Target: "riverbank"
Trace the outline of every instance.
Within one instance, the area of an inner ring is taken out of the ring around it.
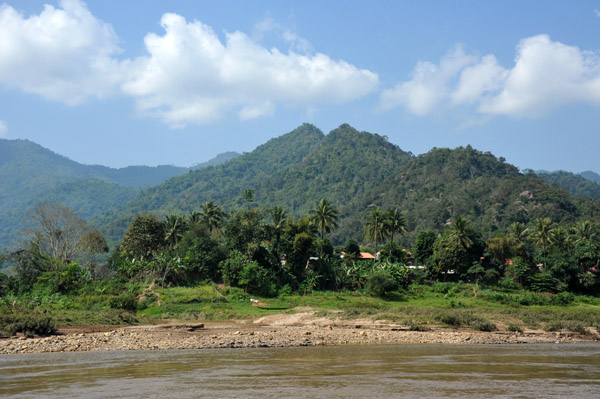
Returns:
[[[172,322],[168,324],[118,327],[110,326],[92,326],[72,327],[60,330],[58,336],[27,338],[23,336],[0,340],[0,354],[90,351],[233,348],[288,347],[330,345],[386,344],[502,344],[600,342],[600,337],[596,329],[590,329],[584,334],[566,331],[549,332],[542,330],[526,329],[522,332],[497,331],[485,332],[465,329],[434,328],[429,331],[411,331],[408,327],[382,321],[362,320],[333,320],[315,317],[314,312],[302,312],[293,314],[275,314],[252,321],[238,321],[199,323],[186,323]]]

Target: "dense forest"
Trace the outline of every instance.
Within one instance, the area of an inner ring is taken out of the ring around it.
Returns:
[[[339,226],[329,238],[334,245],[342,245],[350,237],[360,242],[365,208],[401,208],[406,214],[409,233],[401,243],[406,246],[415,241],[417,231],[428,229],[440,233],[453,217],[466,216],[485,237],[505,231],[514,222],[528,223],[539,217],[548,217],[556,223],[569,224],[584,219],[599,221],[600,208],[597,200],[569,193],[567,189],[551,184],[532,173],[522,173],[515,167],[489,153],[483,153],[469,146],[453,149],[435,148],[423,155],[415,156],[388,142],[384,136],[358,131],[345,124],[325,135],[314,126],[306,124],[291,132],[269,141],[253,151],[221,165],[192,172],[172,178],[160,185],[146,189],[133,201],[98,218],[96,222],[111,243],[117,243],[134,217],[141,213],[153,213],[160,217],[172,214],[187,214],[209,201],[215,202],[227,212],[234,212],[243,208],[242,193],[251,188],[255,194],[254,203],[264,208],[282,207],[294,217],[303,217],[319,198],[326,198],[337,206],[340,214]]]
[[[187,168],[164,165],[155,167],[141,166],[131,166],[118,169],[97,165],[83,165],[66,158],[27,140],[12,140],[0,139],[0,228],[0,250],[18,245],[18,233],[26,227],[27,213],[40,201],[58,201],[78,211],[86,220],[118,208],[136,198],[142,188],[154,186],[163,182],[169,178],[186,172],[220,164],[240,155],[233,152],[222,154],[209,161]]]

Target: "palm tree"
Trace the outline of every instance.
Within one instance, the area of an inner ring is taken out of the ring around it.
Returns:
[[[201,221],[201,213],[196,211],[191,211],[189,216],[188,217],[188,223],[191,225],[199,224]]]
[[[165,240],[171,248],[177,244],[181,238],[185,230],[185,221],[184,217],[172,214],[168,216],[167,215],[164,223],[165,225]]]
[[[375,242],[375,249],[377,253],[378,247],[378,243],[383,240],[387,234],[385,224],[385,216],[378,207],[374,207],[372,211],[367,214],[365,226],[365,230],[366,238]]]
[[[321,240],[322,242],[324,239],[324,234],[330,232],[333,228],[337,227],[338,212],[324,197],[318,204],[317,202],[316,208],[309,211],[311,221],[317,228],[320,232]]]
[[[462,218],[461,216],[457,216],[453,221],[449,229],[448,239],[450,244],[457,248],[461,248],[467,250],[472,246],[474,242],[473,237],[473,231],[466,219]]]
[[[275,241],[274,245],[276,252],[278,249],[281,234],[285,225],[287,221],[287,212],[280,207],[277,206],[268,211],[271,216],[273,224],[272,226],[275,234]]]
[[[577,243],[589,241],[596,239],[596,234],[594,226],[591,222],[587,220],[583,220],[575,224],[571,229],[574,238],[574,242]]]
[[[508,231],[510,237],[513,238],[516,244],[521,245],[527,240],[529,233],[529,229],[527,229],[523,223],[519,222],[514,222],[509,226]]]
[[[208,230],[212,233],[212,231],[220,226],[226,214],[212,201],[207,201],[201,208],[201,212],[200,212],[203,223],[207,226]]]
[[[385,213],[384,218],[384,222],[385,228],[387,232],[390,236],[390,243],[393,244],[394,242],[394,234],[397,233],[403,235],[407,233],[406,227],[407,223],[405,216],[401,212],[396,209],[390,209]]]
[[[554,229],[550,218],[541,218],[541,217],[534,220],[534,231],[532,235],[535,245],[541,246],[543,251],[542,254],[545,255],[548,246],[552,244],[554,240]]]

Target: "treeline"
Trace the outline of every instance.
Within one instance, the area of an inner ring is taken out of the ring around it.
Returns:
[[[372,207],[365,210],[362,228],[366,247],[351,239],[343,246],[333,247],[328,238],[336,228],[341,217],[335,205],[322,198],[304,217],[292,218],[282,207],[262,208],[255,205],[253,190],[246,190],[243,195],[244,208],[228,214],[213,202],[206,202],[201,208],[186,215],[170,215],[161,220],[150,214],[138,215],[129,226],[121,242],[103,262],[97,261],[108,248],[101,234],[89,228],[70,210],[57,204],[43,204],[38,207],[30,237],[21,250],[5,255],[3,260],[14,267],[14,277],[0,276],[0,294],[34,292],[50,295],[77,291],[89,281],[116,278],[130,281],[153,280],[165,285],[192,285],[208,281],[241,288],[251,294],[268,297],[284,293],[318,290],[347,290],[366,289],[380,297],[414,282],[467,281],[510,289],[527,289],[535,291],[598,294],[600,285],[597,267],[600,247],[598,226],[586,220],[568,225],[556,225],[549,218],[539,217],[527,225],[520,222],[512,223],[507,232],[485,239],[465,218],[458,216],[452,219],[441,233],[425,230],[417,232],[413,248],[403,248],[396,243],[407,234],[407,216],[398,209]],[[365,259],[361,252],[371,252],[377,259]]]

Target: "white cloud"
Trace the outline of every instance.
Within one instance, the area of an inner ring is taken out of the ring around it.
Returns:
[[[290,50],[286,55],[277,49],[266,49],[242,32],[227,33],[225,43],[221,42],[210,26],[197,21],[191,22],[176,14],[165,14],[160,22],[165,31],[164,35],[148,34],[144,40],[148,55],[132,62],[131,78],[123,86],[124,92],[138,98],[138,106],[142,112],[159,117],[169,124],[175,126],[190,123],[206,123],[218,119],[231,110],[235,110],[242,119],[246,119],[271,114],[276,103],[307,107],[316,104],[343,103],[360,97],[376,89],[379,78],[374,72],[358,68],[343,61],[336,61],[323,54],[303,55]]]
[[[289,44],[294,51],[304,54],[313,53],[314,49],[311,43],[294,32],[287,27],[275,21],[271,18],[265,18],[264,20],[255,25],[252,37],[256,42],[260,42],[268,33],[277,33],[283,40]]]
[[[8,5],[0,5],[0,84],[37,94],[45,98],[73,105],[78,105],[90,97],[103,97],[113,92],[122,78],[122,65],[112,57],[121,51],[117,45],[118,39],[111,26],[95,18],[83,3],[77,0],[61,0],[59,9],[46,4],[40,14],[26,18]]]
[[[506,77],[507,73],[505,69],[498,65],[496,58],[492,55],[485,55],[478,63],[466,67],[461,71],[458,83],[451,95],[451,99],[454,104],[470,103],[474,103],[480,100],[482,96],[499,88]]]
[[[514,67],[509,71],[502,87],[497,95],[482,100],[480,111],[485,113],[534,117],[543,115],[563,105],[578,103],[584,103],[600,105],[600,65],[597,54],[581,51],[579,48],[552,41],[547,35],[540,35],[521,40],[517,48],[517,54]]]
[[[176,127],[192,123],[200,124],[214,122],[229,114],[248,119],[273,114],[277,105],[308,107],[323,104],[338,104],[353,100],[375,90],[379,84],[377,74],[313,51],[309,43],[290,30],[268,19],[256,28],[259,34],[277,33],[290,48],[286,53],[274,48],[268,49],[242,32],[227,33],[225,42],[221,42],[210,26],[197,21],[187,22],[182,16],[167,13],[162,16],[161,24],[165,31],[162,35],[150,33],[143,39],[148,55],[133,59],[117,59],[120,53],[119,40],[111,25],[94,17],[81,0],[60,0],[58,8],[46,5],[40,14],[26,17],[7,5],[0,6],[0,84],[71,105],[78,105],[92,97],[101,98],[117,93],[134,97],[141,115],[159,118],[171,126]]]
[[[448,54],[442,58],[439,65],[428,62],[419,62],[414,69],[412,80],[398,84],[392,89],[384,90],[381,96],[380,106],[386,110],[394,108],[398,106],[404,106],[411,112],[417,115],[422,116],[431,113],[449,94],[449,84],[464,67],[476,61],[476,58],[465,54],[462,47],[458,46]]]
[[[596,16],[600,17],[600,10],[596,9],[594,9],[594,14],[595,12]]]
[[[538,35],[521,40],[516,49],[515,65],[509,70],[499,65],[494,55],[490,54],[482,57],[476,57],[455,49],[442,59],[439,65],[421,61],[416,66],[411,80],[399,84],[394,88],[383,92],[381,96],[382,107],[389,109],[402,106],[415,115],[426,115],[441,107],[474,107],[473,110],[481,115],[505,115],[521,117],[539,117],[561,106],[577,103],[600,105],[600,64],[598,54],[553,41],[546,35]],[[456,61],[449,64],[448,59]]]
[[[0,120],[0,138],[4,138],[7,137],[8,129],[7,125],[6,124],[3,120]]]

